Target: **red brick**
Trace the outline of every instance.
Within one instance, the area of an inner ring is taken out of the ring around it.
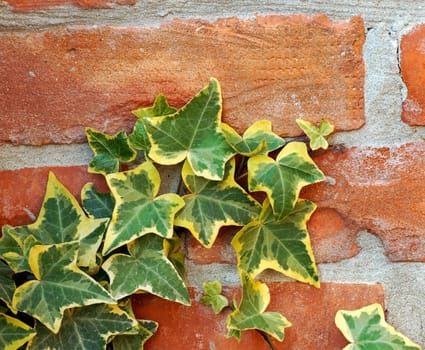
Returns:
[[[0,34],[0,122],[0,143],[33,144],[83,142],[85,125],[111,133],[121,129],[129,129],[135,120],[130,111],[138,107],[150,105],[160,91],[168,96],[172,106],[181,107],[214,76],[222,83],[224,103],[223,119],[241,132],[259,118],[272,120],[276,131],[283,135],[294,135],[300,133],[294,118],[302,117],[315,122],[326,116],[330,118],[339,131],[359,128],[364,122],[364,103],[363,96],[364,68],[362,50],[365,37],[362,18],[354,17],[348,22],[332,22],[325,16],[308,17],[298,16],[261,16],[253,20],[242,20],[235,18],[222,19],[212,23],[201,20],[175,20],[154,28],[130,27],[107,27],[95,28],[77,27],[40,32]]]
[[[402,37],[400,45],[400,64],[402,77],[406,85],[408,94],[403,104],[402,119],[410,125],[425,125],[425,92],[424,88],[425,82],[425,23],[416,27],[409,33]]]
[[[315,201],[321,209],[312,218],[313,226],[320,227],[320,237],[312,237],[313,244],[323,245],[320,250],[334,252],[333,261],[337,258],[340,247],[346,247],[340,258],[345,258],[348,252],[355,253],[356,249],[353,245],[358,230],[366,230],[380,236],[383,242],[387,256],[394,261],[425,261],[425,184],[423,178],[425,142],[390,148],[365,148],[335,149],[316,157],[315,160],[325,174],[333,179],[334,184],[326,183],[317,184],[306,188],[301,195]],[[329,235],[335,237],[328,242],[323,238]],[[330,222],[339,216],[335,223]],[[314,217],[320,214],[320,218]]]
[[[0,177],[1,181],[0,188],[0,226],[4,224],[10,224],[14,226],[29,224],[34,221],[32,216],[37,217],[43,200],[49,171],[53,171],[57,177],[73,195],[79,198],[81,190],[84,184],[88,182],[94,182],[98,190],[107,190],[107,186],[102,176],[98,175],[88,174],[86,166],[74,166],[70,167],[54,167],[28,168],[17,170],[12,170],[0,171]]]
[[[348,343],[333,323],[336,312],[340,309],[356,309],[372,303],[378,303],[383,304],[383,288],[379,285],[340,284],[324,283],[320,289],[298,283],[270,283],[271,301],[269,311],[279,311],[292,322],[293,326],[287,329],[285,338],[282,343],[273,340],[276,349],[307,350],[325,349],[330,350],[340,350]],[[156,335],[145,345],[145,350],[162,349],[219,349],[234,350],[238,349],[253,350],[266,350],[270,349],[258,333],[254,331],[244,332],[240,343],[233,339],[226,339],[226,313],[215,315],[210,308],[195,301],[199,296],[197,292],[192,289],[193,305],[189,307],[166,301],[147,295],[137,295],[132,298],[136,316],[143,319],[151,319],[159,322],[159,329]],[[236,289],[226,288],[228,297],[238,293]]]
[[[71,4],[83,8],[111,8],[117,5],[134,5],[136,2],[136,0],[4,0],[12,7],[14,11],[24,12],[42,9],[54,6]]]

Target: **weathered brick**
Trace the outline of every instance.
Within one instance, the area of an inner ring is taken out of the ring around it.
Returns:
[[[403,103],[402,118],[404,121],[410,125],[425,125],[425,53],[424,49],[425,39],[425,23],[416,27],[410,32],[402,37],[400,45],[400,65],[402,77],[407,87],[407,97]]]
[[[313,243],[321,245],[322,252],[328,251],[336,254],[333,259],[337,258],[338,253],[336,247],[346,246],[349,252],[355,253],[356,249],[353,245],[358,231],[364,229],[380,236],[383,242],[387,256],[394,261],[425,261],[425,184],[423,178],[425,143],[421,142],[390,148],[354,148],[346,149],[336,148],[314,158],[326,175],[333,179],[329,182],[309,186],[302,192],[302,196],[314,200],[320,208],[321,218],[312,218],[314,226],[321,227],[321,238],[313,236]],[[323,238],[333,234],[340,232],[345,234],[336,234],[332,240],[328,242]],[[329,222],[339,216],[334,225]]]
[[[136,0],[4,0],[12,7],[14,11],[24,12],[41,9],[54,6],[71,4],[83,8],[111,8],[117,5],[134,5],[136,2]]]
[[[283,135],[294,135],[300,133],[294,119],[301,116],[314,122],[328,116],[340,131],[359,128],[364,122],[364,103],[363,98],[364,66],[362,58],[364,31],[362,18],[354,17],[349,22],[332,22],[325,16],[305,17],[307,16],[259,16],[254,20],[242,20],[235,18],[222,19],[213,23],[202,20],[175,20],[154,28],[130,27],[105,27],[97,28],[75,27],[41,32],[0,34],[0,122],[0,143],[33,144],[80,142],[85,140],[83,127],[89,126],[111,133],[123,128],[128,130],[135,120],[130,111],[138,107],[150,105],[158,93],[163,92],[176,107],[182,106],[214,76],[222,83],[224,120],[242,132],[258,118],[272,120],[276,131]]]
[[[38,215],[44,196],[49,171],[54,172],[57,177],[73,195],[79,198],[81,190],[84,184],[88,182],[94,182],[98,190],[107,190],[107,186],[102,176],[98,175],[88,174],[86,166],[74,166],[70,167],[52,167],[30,168],[0,171],[0,177],[1,181],[0,190],[0,226],[4,224],[10,224],[14,226],[32,223]]]
[[[348,343],[333,323],[336,312],[340,309],[356,309],[372,303],[378,303],[383,304],[383,288],[379,285],[341,284],[323,283],[320,289],[298,283],[270,283],[271,301],[269,311],[279,311],[292,322],[293,326],[287,329],[285,339],[282,343],[273,340],[276,349],[307,350],[325,349],[330,350],[340,350]],[[145,346],[146,350],[157,349],[193,349],[196,343],[196,349],[218,349],[235,350],[239,349],[254,350],[266,350],[270,349],[257,331],[244,332],[240,343],[233,339],[226,339],[226,312],[216,316],[210,308],[197,302],[200,294],[192,289],[193,303],[190,307],[162,300],[156,297],[145,295],[137,295],[132,298],[136,316],[143,319],[151,319],[159,322],[159,329],[157,333]],[[239,291],[233,288],[225,288],[227,295],[231,297]]]

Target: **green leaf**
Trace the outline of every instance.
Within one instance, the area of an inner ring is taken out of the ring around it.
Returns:
[[[236,234],[232,241],[232,245],[235,249],[238,257],[238,267],[240,271],[245,271],[254,277],[269,268],[286,275],[299,281],[308,283],[318,287],[320,283],[307,229],[307,222],[316,207],[312,202],[305,200],[299,200],[293,210],[283,220],[279,220],[274,216],[267,199],[263,205],[263,210],[259,219],[247,225]]]
[[[279,219],[283,219],[293,208],[298,198],[301,189],[306,185],[325,180],[325,177],[315,164],[308,154],[307,149],[304,143],[296,142],[292,142],[283,148],[277,157],[276,161],[267,156],[263,155],[254,156],[248,160],[248,182],[250,191],[262,191],[266,192],[271,204],[274,213]]]
[[[181,245],[181,240],[176,233],[172,238],[164,241],[164,245],[165,253],[167,257],[175,267],[181,277],[184,278],[186,274],[185,263],[185,254]]]
[[[315,150],[321,148],[326,150],[328,147],[328,143],[325,137],[331,134],[334,130],[334,125],[331,124],[327,118],[321,120],[319,128],[313,125],[313,124],[307,121],[300,119],[296,119],[297,124],[310,139],[310,149]]]
[[[5,264],[1,259],[0,261],[0,300],[4,301],[9,308],[11,308],[12,300],[13,295],[16,288],[15,283],[13,279],[13,272],[7,264]]]
[[[272,132],[271,122],[267,120],[261,120],[256,122],[245,131],[242,138],[232,127],[226,124],[220,124],[227,141],[236,152],[242,155],[249,157],[259,154],[265,154],[283,146],[286,141]]]
[[[41,324],[37,322],[36,327],[37,334],[31,342],[29,350],[79,350],[83,349],[96,350],[102,350],[106,348],[106,345],[110,337],[121,333],[136,325],[136,321],[116,305],[99,304],[66,310],[61,327],[57,334],[53,333]]]
[[[114,350],[128,350],[132,349],[143,350],[145,342],[150,339],[156,332],[158,327],[157,323],[153,321],[139,320],[138,325],[132,329],[132,331],[127,334],[121,334],[114,337],[113,342],[113,346]]]
[[[219,314],[223,309],[229,305],[228,299],[225,296],[221,295],[222,289],[222,284],[218,281],[209,281],[203,283],[203,295],[199,302],[205,305],[211,305],[212,308],[215,314]]]
[[[237,225],[241,226],[247,224],[259,215],[260,207],[258,203],[243,190],[234,180],[235,166],[235,162],[233,158],[226,165],[223,181],[212,181],[196,176],[192,171],[187,161],[183,166],[182,175],[185,185],[193,193],[183,196],[186,205],[177,215],[175,221],[175,225],[187,228],[198,241],[206,247],[210,248],[213,244],[222,226]]]
[[[97,191],[94,187],[93,183],[87,183],[83,188],[81,192],[81,198],[83,207],[89,216],[96,218],[111,218],[113,210],[115,203],[113,196],[109,192],[103,193]]]
[[[86,128],[86,134],[88,142],[94,154],[94,156],[89,165],[88,171],[91,173],[96,173],[104,175],[117,172],[119,171],[120,162],[130,162],[136,158],[137,154],[130,146],[126,133],[122,131],[114,135],[108,135],[90,128]]]
[[[175,213],[183,207],[184,202],[178,195],[170,193],[161,195],[157,197],[160,185],[160,176],[158,172],[151,162],[147,161],[139,166],[135,169],[106,176],[106,179],[114,197],[116,202],[111,221],[106,234],[103,250],[103,255],[106,255],[115,249],[129,242],[149,233],[154,233],[165,238],[171,238],[173,234],[173,224]]]
[[[111,282],[111,293],[116,299],[120,299],[135,293],[137,291],[145,291],[154,294],[163,298],[181,303],[185,305],[190,305],[190,297],[182,279],[173,265],[167,258],[164,249],[164,240],[160,237],[150,233],[127,245],[130,255],[119,254],[115,254],[105,261],[103,268],[107,273]]]
[[[147,154],[151,147],[148,135],[146,132],[143,122],[141,119],[145,117],[154,117],[170,115],[175,113],[177,109],[170,107],[164,95],[160,94],[156,98],[153,106],[151,107],[137,109],[131,112],[139,118],[135,124],[132,132],[129,136],[129,139],[132,146],[137,149],[146,151]]]
[[[351,344],[347,345],[343,350],[421,350],[420,346],[414,343],[406,337],[397,331],[390,325],[386,322],[383,310],[381,304],[373,304],[354,311],[340,310],[336,313],[335,322],[337,326]]]
[[[59,330],[63,314],[65,310],[72,307],[95,304],[104,302],[109,303],[115,303],[115,300],[93,279],[80,270],[77,266],[77,260],[79,245],[78,241],[46,246],[39,245],[35,246],[30,250],[29,259],[31,268],[36,280],[30,281],[23,284],[16,289],[13,299],[12,304],[14,308],[30,315],[37,319],[53,332],[57,333]]]
[[[257,329],[266,333],[281,341],[284,339],[284,329],[291,326],[290,322],[278,312],[265,312],[266,309],[270,302],[270,297],[269,290],[266,284],[254,280],[246,273],[241,273],[242,287],[242,299],[238,308],[227,317],[227,326],[229,330],[228,336],[236,336],[239,340],[240,336],[240,331],[252,329]]]
[[[18,349],[33,338],[36,334],[34,330],[30,327],[24,323],[19,320],[9,316],[0,313],[0,348],[4,350],[14,350]]]
[[[221,91],[218,81],[212,78],[209,85],[202,90],[188,103],[174,114],[160,117],[146,117],[142,118],[152,146],[148,156],[159,164],[169,165],[179,163],[187,158],[190,165],[196,175],[212,180],[221,180],[224,175],[225,164],[235,153],[227,143],[220,127],[222,105]]]

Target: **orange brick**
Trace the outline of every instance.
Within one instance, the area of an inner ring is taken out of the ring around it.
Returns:
[[[298,283],[270,283],[271,301],[269,311],[279,311],[292,322],[293,326],[287,329],[284,342],[272,341],[277,349],[306,350],[324,349],[329,350],[340,350],[348,343],[333,323],[336,312],[340,309],[356,309],[372,303],[378,303],[383,304],[383,288],[379,285],[340,284],[324,283],[320,289]],[[143,319],[151,319],[159,322],[159,329],[157,333],[145,346],[145,350],[162,349],[171,349],[175,350],[186,349],[266,350],[270,349],[257,331],[244,332],[240,343],[233,339],[226,339],[226,312],[216,316],[210,308],[195,301],[199,296],[197,292],[192,289],[193,305],[189,307],[166,301],[147,295],[137,295],[132,298],[136,316]],[[233,288],[225,288],[228,297],[239,292]]]
[[[136,2],[136,0],[5,0],[15,11],[24,12],[41,9],[54,6],[71,4],[83,8],[111,8],[117,5],[134,5]]]
[[[400,45],[400,65],[402,77],[406,85],[408,94],[403,104],[402,118],[408,125],[425,125],[425,53],[424,49],[425,31],[425,23],[416,27],[409,33],[402,37]]]
[[[70,167],[54,167],[28,168],[17,170],[12,170],[0,171],[0,226],[4,224],[10,224],[14,226],[29,224],[34,221],[32,216],[37,217],[43,200],[49,171],[53,171],[57,177],[73,195],[79,198],[81,190],[84,184],[88,182],[94,182],[98,190],[103,191],[107,191],[107,186],[102,176],[98,175],[88,174],[86,166],[74,166]]]
[[[242,20],[235,18],[222,19],[212,23],[201,20],[175,20],[154,28],[130,27],[70,28],[28,33],[0,33],[0,125],[0,143],[33,144],[84,142],[84,126],[89,126],[103,131],[114,132],[123,128],[128,130],[135,120],[130,111],[138,107],[150,105],[158,93],[163,92],[174,106],[181,107],[214,76],[222,83],[224,104],[223,119],[241,132],[258,119],[270,119],[278,133],[284,135],[294,135],[300,132],[294,119],[300,117],[316,122],[328,116],[340,131],[358,128],[364,123],[364,103],[363,96],[364,68],[362,50],[365,37],[362,18],[354,17],[349,22],[332,22],[324,15],[313,17],[295,15],[258,17],[254,20]]]

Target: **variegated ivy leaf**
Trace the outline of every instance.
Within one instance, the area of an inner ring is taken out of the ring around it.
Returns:
[[[116,202],[111,221],[106,234],[103,250],[103,255],[106,255],[115,249],[128,243],[129,242],[149,233],[154,233],[165,238],[171,238],[173,234],[173,224],[175,213],[183,207],[184,202],[178,195],[170,193],[161,195],[157,197],[160,185],[160,176],[158,172],[151,162],[147,161],[139,166],[135,169],[106,176],[106,179]]]
[[[183,165],[182,174],[185,185],[193,193],[183,196],[186,205],[177,215],[174,224],[188,229],[199,242],[206,247],[210,248],[213,244],[218,234],[219,230],[222,226],[236,225],[241,226],[247,224],[259,215],[260,209],[259,204],[240,187],[234,180],[235,166],[235,162],[233,158],[226,165],[223,181],[212,181],[199,177],[195,175],[187,162]]]
[[[86,128],[86,134],[88,142],[94,154],[94,156],[89,165],[88,171],[91,173],[96,173],[104,175],[117,172],[121,169],[119,169],[120,162],[130,162],[136,158],[137,154],[130,146],[126,133],[122,131],[114,135],[108,135],[90,128]]]
[[[9,308],[11,307],[13,295],[16,288],[15,283],[13,279],[13,272],[7,264],[5,264],[1,259],[0,262],[0,300],[4,301]]]
[[[89,216],[96,218],[111,218],[113,210],[115,203],[115,201],[111,193],[107,192],[106,193],[98,192],[94,187],[93,183],[87,183],[83,188],[81,192],[81,197],[83,208],[87,212]]]
[[[219,314],[223,309],[229,305],[228,299],[222,295],[222,286],[220,282],[216,280],[217,281],[208,281],[203,283],[203,295],[199,302],[205,305],[211,305],[212,308],[215,314]]]
[[[265,312],[266,309],[270,302],[270,297],[269,290],[266,284],[254,280],[247,274],[242,272],[241,276],[242,284],[242,299],[238,308],[227,317],[227,326],[229,330],[228,336],[234,336],[239,339],[241,334],[240,332],[244,330],[255,329],[262,331],[272,336],[280,341],[284,340],[284,329],[291,326],[291,323],[281,314],[277,312]]]
[[[104,350],[110,337],[126,331],[134,326],[138,323],[116,305],[100,304],[71,309],[65,312],[61,327],[57,334],[53,333],[47,328],[38,322],[36,325],[37,334],[30,343],[29,350],[79,350],[83,349],[98,350]]]
[[[310,149],[315,150],[321,148],[326,150],[328,147],[328,143],[325,137],[329,135],[334,131],[334,125],[331,124],[327,118],[321,120],[319,127],[314,126],[312,123],[301,119],[297,119],[296,121],[298,125],[310,139]]]
[[[32,339],[36,333],[33,328],[30,327],[21,321],[15,318],[0,313],[0,348],[4,350],[16,350]]]
[[[283,146],[286,141],[272,132],[271,122],[267,120],[261,120],[256,122],[245,131],[242,138],[232,127],[222,122],[221,127],[227,141],[236,152],[242,155],[249,157],[259,154],[265,154]]]
[[[274,212],[278,219],[282,219],[291,212],[298,198],[301,189],[306,185],[322,181],[326,178],[307,153],[307,149],[305,143],[293,142],[286,145],[278,155],[276,161],[269,157],[264,155],[254,156],[248,160],[248,183],[250,191],[263,191],[267,194]]]
[[[347,345],[343,350],[362,350],[366,349],[393,350],[421,350],[420,346],[416,344],[397,331],[390,325],[386,322],[383,310],[381,304],[373,304],[354,311],[342,310],[338,311],[335,318],[335,322],[337,326],[351,344]]]
[[[129,331],[119,335],[115,336],[113,340],[113,346],[114,350],[126,350],[133,349],[142,350],[144,349],[144,345],[156,332],[158,327],[157,323],[153,321],[143,320],[139,320],[137,326],[133,328]]]
[[[312,202],[305,200],[299,200],[293,210],[283,219],[279,220],[274,216],[271,208],[267,200],[265,200],[260,218],[247,225],[236,234],[232,241],[232,245],[235,249],[238,257],[238,267],[240,271],[245,271],[254,277],[269,268],[302,282],[305,282],[318,287],[320,283],[307,229],[306,224],[316,207]]]
[[[57,333],[59,330],[64,311],[68,308],[99,303],[115,303],[115,299],[93,279],[80,270],[77,265],[77,260],[79,245],[78,241],[52,245],[36,245],[30,250],[29,259],[31,269],[36,279],[25,283],[18,287],[15,292],[12,303],[13,308],[26,313],[37,319],[53,332]]]
[[[153,234],[148,234],[127,245],[130,255],[118,254],[114,254],[103,264],[103,268],[109,276],[111,283],[111,293],[116,299],[120,299],[130,295],[138,291],[145,291],[159,296],[163,298],[181,303],[185,305],[190,305],[190,297],[182,279],[173,265],[167,258],[164,249],[163,238]]]
[[[235,153],[225,140],[220,126],[222,107],[221,91],[218,81],[212,78],[209,85],[202,90],[188,103],[174,114],[160,117],[146,117],[142,118],[151,143],[151,149],[148,156],[159,164],[169,165],[179,163],[187,158],[191,167],[196,175],[212,180],[222,180],[224,173],[225,164]]]
[[[185,265],[185,255],[183,250],[181,246],[181,239],[175,234],[172,238],[164,241],[164,250],[167,257],[175,267],[181,277],[184,278],[186,274]]]
[[[145,117],[153,117],[164,116],[174,114],[177,110],[169,105],[165,96],[161,94],[156,98],[152,107],[142,108],[132,111],[133,114],[139,118],[135,124],[132,132],[129,136],[129,139],[132,146],[137,149],[146,151],[148,154],[150,149],[151,145],[142,120],[141,119]]]

